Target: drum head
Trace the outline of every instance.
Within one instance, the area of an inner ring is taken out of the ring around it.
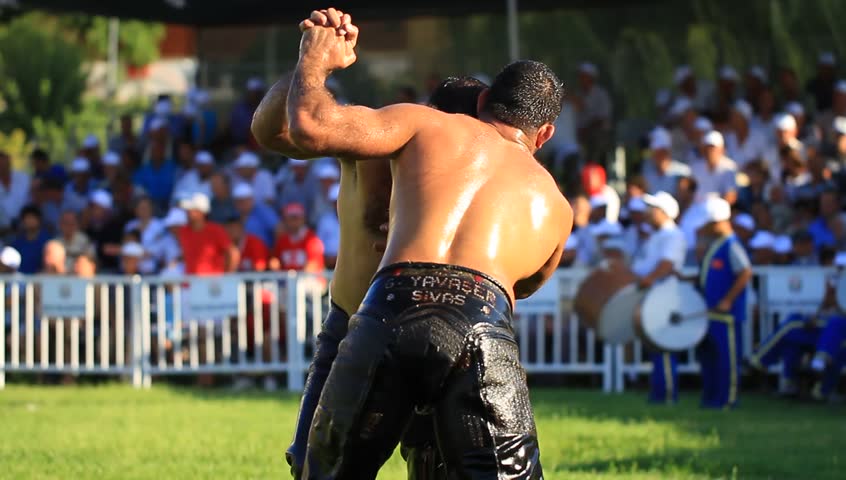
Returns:
[[[640,307],[639,329],[647,342],[656,348],[666,351],[682,351],[693,347],[700,342],[707,332],[708,320],[705,300],[691,284],[680,282],[675,279],[669,279],[649,289]]]
[[[643,298],[644,292],[638,290],[635,284],[630,284],[620,290],[608,300],[601,311],[597,331],[599,338],[607,342],[620,344],[629,342],[635,338],[635,333],[633,319],[633,314]]]
[[[836,300],[839,307],[842,311],[846,311],[846,271],[839,273],[838,279],[836,285]]]

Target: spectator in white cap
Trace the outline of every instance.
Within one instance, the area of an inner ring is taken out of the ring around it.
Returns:
[[[711,114],[719,123],[723,123],[728,120],[729,112],[738,97],[738,88],[739,77],[737,72],[732,66],[725,65],[719,69],[717,83],[717,87],[710,96],[707,105],[707,109]]]
[[[781,182],[783,170],[781,158],[787,149],[794,149],[803,150],[804,148],[798,138],[798,126],[794,117],[787,113],[780,113],[773,119],[773,124],[775,135],[775,142],[771,143],[764,157],[765,164],[770,170],[771,178],[777,183]]]
[[[102,160],[103,170],[103,179],[100,184],[100,188],[109,189],[113,184],[121,169],[121,159],[120,155],[111,151],[107,151]]]
[[[647,183],[649,193],[655,193],[659,191],[664,191],[674,194],[679,177],[690,175],[690,167],[671,157],[671,137],[668,131],[659,127],[651,132],[649,145],[651,156],[643,165],[642,174]]]
[[[716,194],[728,201],[730,204],[735,202],[737,198],[737,187],[736,180],[737,170],[735,162],[724,155],[724,143],[723,136],[716,130],[710,132],[703,137],[703,144],[704,160],[691,166],[692,175],[697,181],[698,185],[697,198],[701,200],[712,194]]]
[[[278,197],[277,206],[281,208],[290,203],[297,203],[303,205],[310,205],[318,190],[316,182],[310,174],[312,167],[312,163],[306,160],[290,158],[285,166],[281,167],[276,177]]]
[[[756,227],[755,221],[753,217],[746,213],[740,213],[733,218],[733,223],[735,234],[744,246],[748,246],[749,241],[755,233]]]
[[[139,242],[145,250],[150,250],[160,237],[164,234],[165,228],[164,222],[154,216],[154,207],[152,201],[146,197],[142,197],[136,201],[134,210],[135,218],[126,224],[124,228],[124,232],[137,232]],[[141,266],[142,273],[147,274],[155,273],[156,264],[150,259],[143,262]]]
[[[791,237],[788,235],[779,235],[775,237],[773,245],[774,257],[774,263],[777,265],[788,265],[792,264],[792,255],[793,247]]]
[[[79,215],[72,211],[64,211],[61,215],[58,224],[58,234],[56,238],[64,247],[66,253],[67,261],[66,270],[71,271],[79,255],[90,255],[93,259],[94,253],[94,246],[91,241],[85,233],[81,231],[79,223]]]
[[[182,254],[180,245],[178,239],[178,235],[181,228],[187,224],[188,220],[186,212],[179,208],[171,208],[162,221],[166,230],[159,237],[154,244],[147,248],[151,259],[155,265],[154,269],[156,273],[168,270],[178,269],[182,267]]]
[[[196,112],[191,121],[191,127],[192,139],[195,144],[203,148],[208,148],[217,136],[218,130],[218,120],[216,111],[209,104],[210,98],[209,94],[206,90],[194,88],[190,91],[188,97],[188,103]]]
[[[308,218],[311,225],[317,225],[321,217],[327,212],[336,210],[335,203],[329,197],[330,190],[334,184],[340,182],[340,169],[334,162],[330,163],[327,162],[315,165],[315,175],[318,181],[318,194],[313,198],[311,203]]]
[[[774,247],[776,238],[771,232],[762,230],[755,233],[755,235],[749,240],[749,246],[752,262],[755,265],[770,265],[774,263],[775,257]]]
[[[785,112],[793,116],[797,124],[797,137],[803,141],[819,142],[822,138],[822,133],[816,124],[809,122],[805,109],[801,103],[797,102],[787,102],[784,107]]]
[[[103,171],[102,154],[100,146],[100,139],[95,134],[91,133],[86,136],[82,143],[81,148],[82,156],[88,159],[90,163],[91,173],[94,178],[99,179],[103,179]]]
[[[677,92],[677,98],[683,97],[688,99],[693,105],[697,105],[698,93],[696,78],[692,69],[689,65],[679,65],[674,72],[674,82]]]
[[[215,171],[215,163],[214,158],[210,152],[203,150],[196,153],[194,159],[194,167],[183,175],[174,187],[174,198],[178,192],[184,192],[193,193],[198,192],[203,193],[212,199],[211,178]]]
[[[823,133],[823,138],[824,142],[834,143],[836,137],[836,133],[834,129],[836,117],[846,117],[846,80],[839,80],[834,85],[833,90],[832,103],[830,108],[822,112],[817,115],[817,125]]]
[[[771,87],[765,86],[760,92],[754,102],[750,103],[753,107],[755,111],[755,115],[752,120],[751,125],[751,129],[759,131],[767,137],[768,141],[772,141],[774,134],[773,127],[775,119],[777,115],[775,96]]]
[[[833,123],[833,127],[834,141],[829,153],[829,163],[833,170],[837,173],[840,178],[840,185],[846,185],[846,116],[839,116],[834,118]]]
[[[17,272],[21,264],[21,255],[16,249],[10,246],[5,246],[0,251],[0,273],[7,274]]]
[[[237,145],[254,147],[257,146],[252,136],[250,129],[253,115],[261,100],[264,95],[266,90],[264,81],[258,77],[251,77],[246,84],[246,93],[244,99],[235,105],[230,118],[230,134],[234,143]]]
[[[30,177],[27,173],[12,169],[12,159],[10,155],[4,151],[0,151],[0,208],[3,212],[0,216],[0,231],[7,229],[11,226],[12,221],[16,219],[21,210],[28,200],[30,192]]]
[[[328,194],[328,198],[333,208],[326,210],[317,222],[316,233],[324,245],[324,257],[326,268],[330,269],[334,269],[337,261],[340,239],[340,227],[337,210],[338,195],[340,191],[340,183],[335,183],[330,188]]]
[[[104,190],[97,190],[91,193],[87,215],[88,219],[86,233],[95,245],[96,255],[100,270],[110,273],[117,272],[119,265],[120,247],[123,241],[124,229],[126,221],[121,216],[115,215],[112,195]]]
[[[73,160],[70,165],[69,171],[70,181],[65,187],[63,198],[62,210],[71,210],[76,212],[80,212],[87,206],[89,197],[95,187],[95,183],[91,177],[90,172],[90,164],[87,158],[80,157]]]
[[[805,96],[798,76],[795,69],[786,65],[781,65],[778,69],[777,77],[778,89],[778,103],[784,106],[784,109],[790,113],[787,108],[787,104],[794,103],[801,105],[805,103]]]
[[[243,223],[246,232],[256,236],[269,246],[275,242],[275,231],[280,219],[272,207],[265,203],[256,199],[255,192],[249,183],[236,183],[233,188],[232,195],[236,209]]]
[[[768,79],[766,71],[758,64],[747,69],[744,79],[745,100],[751,105],[756,105],[761,91],[768,85]]]
[[[763,158],[768,148],[767,139],[764,134],[751,128],[751,123],[754,113],[752,107],[744,100],[738,100],[731,106],[729,120],[730,129],[725,137],[727,155],[736,162],[738,168],[743,170],[749,163]]]
[[[236,159],[233,165],[235,174],[235,178],[233,178],[233,184],[242,183],[247,183],[252,187],[256,200],[270,205],[275,199],[275,188],[273,176],[265,169],[261,168],[261,163],[258,155],[250,151],[243,151]]]
[[[141,270],[141,264],[147,254],[144,248],[140,243],[134,242],[127,242],[122,245],[121,250],[120,273],[127,275],[137,275],[147,273]]]
[[[684,266],[687,253],[687,246],[684,234],[674,221],[679,216],[679,205],[670,193],[661,191],[653,195],[645,195],[642,200],[649,207],[648,222],[654,230],[632,261],[632,272],[639,277],[638,284],[639,289],[648,289],[655,284],[673,276],[675,272],[681,271]],[[675,376],[677,360],[676,355],[665,352],[652,352],[650,356],[653,364],[649,401],[653,403],[676,403],[678,394],[677,383],[664,377],[668,374]]]
[[[818,112],[824,112],[828,110],[832,107],[832,96],[833,90],[836,80],[836,58],[832,52],[821,52],[818,57],[816,76],[810,79],[806,85],[805,91],[814,98],[816,110]]]
[[[613,106],[611,98],[607,91],[597,83],[599,73],[597,68],[594,64],[586,62],[580,65],[578,78],[580,90],[576,102],[577,117],[576,122],[578,140],[584,149],[586,160],[603,164],[610,147],[610,134],[613,120],[612,116]]]
[[[697,149],[701,133],[696,130],[697,113],[691,100],[686,97],[677,97],[670,110],[670,116],[674,127],[671,129],[672,157],[681,161],[686,161],[691,155],[691,151]]]
[[[190,275],[219,275],[236,270],[240,262],[238,248],[233,244],[229,235],[221,225],[207,220],[211,205],[209,198],[201,193],[194,193],[185,203],[189,223],[178,230],[178,238],[182,252],[185,266],[185,272]]]

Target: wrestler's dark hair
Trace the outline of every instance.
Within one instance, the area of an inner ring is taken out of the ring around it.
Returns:
[[[473,77],[467,76],[459,77],[448,77],[439,84],[432,93],[429,99],[428,103],[431,107],[444,112],[452,114],[465,114],[473,117],[477,117],[477,113],[478,97],[488,86],[483,82]]]
[[[483,111],[490,114],[497,120],[527,132],[535,131],[545,124],[553,122],[561,112],[564,92],[562,82],[549,67],[538,61],[522,60],[507,65],[495,78],[489,92]]]

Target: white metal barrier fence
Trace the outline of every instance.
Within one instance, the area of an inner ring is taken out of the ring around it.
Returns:
[[[286,374],[289,390],[301,390],[327,303],[326,278],[290,272],[281,274],[240,274],[221,277],[143,277],[99,276],[91,279],[43,276],[0,276],[3,307],[0,311],[0,389],[5,383],[6,373],[120,376],[138,387],[151,385],[152,376],[220,374]],[[579,285],[589,272],[584,270],[561,270],[533,297],[517,302],[515,325],[523,364],[528,374],[584,374],[601,376],[604,392],[624,390],[626,377],[650,371],[641,344],[611,345],[599,341],[592,330],[582,327],[571,308]],[[826,269],[776,267],[756,270],[744,340],[746,354],[788,314],[815,312],[824,292]],[[679,370],[682,374],[697,374],[699,369],[692,352],[684,354]]]

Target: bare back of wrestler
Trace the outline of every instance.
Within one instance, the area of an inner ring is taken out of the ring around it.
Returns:
[[[383,253],[375,247],[383,244],[385,235],[379,228],[388,221],[388,207],[391,185],[390,165],[388,159],[363,162],[339,159],[341,174],[338,210],[341,235],[337,261],[330,287],[332,304],[316,343],[316,349],[301,403],[294,441],[286,452],[286,458],[296,479],[302,472],[310,424],[324,383],[337,353],[338,345],[346,333],[350,313],[355,312],[364,297],[373,275],[377,270]],[[286,105],[291,75],[286,75],[270,89],[257,109],[252,122],[252,132],[262,147],[296,158],[310,158],[313,154],[301,150],[292,143],[287,127]],[[407,459],[410,478],[419,479],[446,478],[437,455],[430,415],[417,415],[408,427],[403,438],[403,456]],[[486,85],[471,77],[450,77],[437,87],[429,103],[431,107],[450,113],[458,113],[475,116],[477,97]]]
[[[308,478],[374,478],[379,467],[391,454],[413,409],[433,409],[439,446],[448,470],[458,478],[494,474],[510,478],[542,478],[534,422],[511,323],[514,298],[526,297],[548,280],[558,263],[572,223],[572,212],[549,174],[536,161],[532,155],[551,135],[561,103],[561,83],[547,67],[535,62],[518,62],[507,67],[479,100],[480,121],[466,116],[449,115],[418,105],[397,105],[377,110],[336,104],[323,85],[330,72],[352,64],[358,31],[348,17],[330,8],[304,21],[300,57],[288,98],[288,116],[292,139],[303,150],[347,158],[390,158],[393,176],[388,243],[382,262],[339,350],[312,425],[304,475]]]

